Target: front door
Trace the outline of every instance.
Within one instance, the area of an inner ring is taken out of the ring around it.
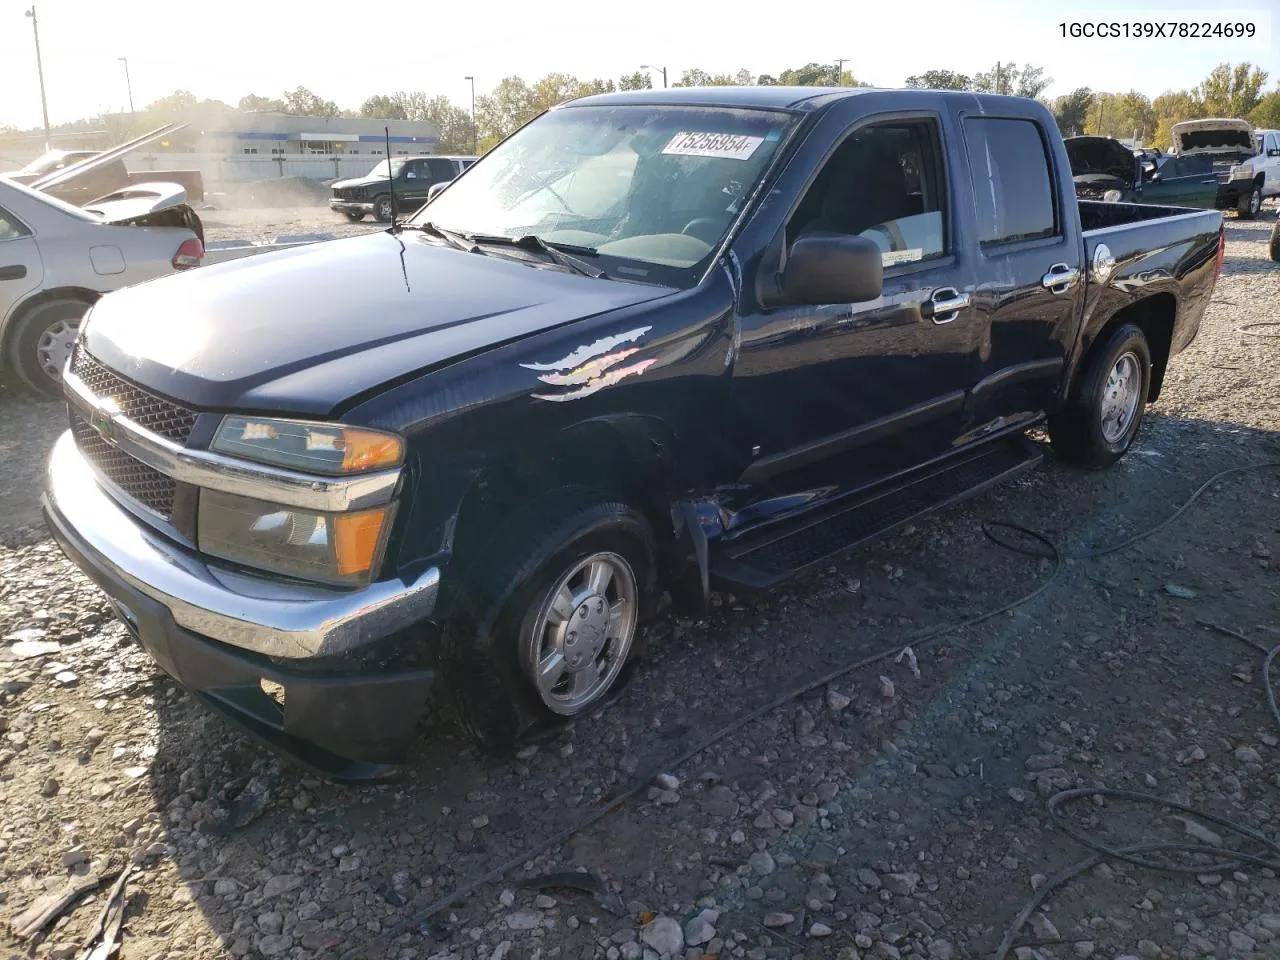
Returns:
[[[1083,246],[1073,222],[1064,212],[1076,203],[1068,170],[1055,170],[1048,139],[1054,134],[1030,116],[1001,117],[960,112],[957,117],[963,130],[970,183],[968,195],[974,198],[979,255],[975,267],[977,326],[981,336],[979,370],[966,415],[968,434],[977,437],[1032,417],[1051,406],[1062,379],[1083,291]]]
[[[1189,156],[1171,157],[1156,171],[1156,175],[1144,184],[1142,198],[1145,203],[1213,209],[1216,202],[1218,183],[1213,171],[1211,156],[1203,154],[1194,154]]]
[[[11,314],[14,307],[28,295],[40,287],[43,277],[43,263],[35,240],[24,223],[0,207],[0,321]]]
[[[802,197],[778,226],[773,247],[781,251],[807,232],[850,233],[872,238],[881,248],[885,269],[883,296],[870,303],[760,308],[744,293],[740,344],[733,379],[734,406],[752,454],[743,481],[786,491],[810,484],[814,471],[847,484],[871,480],[930,459],[946,449],[959,431],[965,390],[974,373],[970,266],[954,233],[954,193],[945,160],[946,125],[939,113],[920,112],[865,118],[855,125],[835,108],[809,139],[809,143],[838,144],[823,158],[798,155],[784,175],[778,193]],[[802,176],[822,164],[802,194],[803,182],[788,187],[787,177]]]

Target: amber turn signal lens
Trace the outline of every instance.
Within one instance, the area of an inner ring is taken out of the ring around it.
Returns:
[[[338,574],[345,576],[360,574],[369,571],[379,550],[382,532],[387,512],[385,508],[359,512],[333,515],[331,519],[334,529],[334,547]]]
[[[385,433],[369,431],[345,426],[342,430],[343,455],[342,468],[344,473],[361,472],[378,469],[395,467],[401,462],[403,451],[402,444],[399,438]]]

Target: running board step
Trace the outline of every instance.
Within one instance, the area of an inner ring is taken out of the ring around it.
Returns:
[[[929,513],[971,497],[1036,465],[1044,455],[1039,447],[1020,435],[987,444],[967,455],[914,472],[887,486],[851,496],[848,500],[811,510],[789,523],[785,522],[739,539],[711,545],[710,574],[714,586],[721,589],[765,589]]]

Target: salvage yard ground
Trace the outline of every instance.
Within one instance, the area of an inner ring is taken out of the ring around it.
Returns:
[[[330,786],[278,762],[173,686],[128,639],[98,592],[43,537],[37,511],[42,462],[62,425],[60,407],[0,393],[0,682],[0,914],[9,917],[98,863],[133,864],[121,957],[450,957],[481,960],[712,955],[723,958],[989,958],[1034,887],[1089,854],[1050,821],[1045,798],[1066,787],[1107,785],[1187,803],[1275,838],[1280,832],[1280,735],[1262,693],[1259,654],[1204,620],[1268,647],[1280,643],[1280,468],[1225,477],[1159,534],[1100,560],[1069,559],[1154,526],[1218,470],[1280,458],[1280,326],[1280,267],[1265,256],[1275,208],[1253,223],[1227,218],[1227,261],[1199,339],[1176,363],[1133,451],[1113,470],[1092,475],[1046,463],[1016,482],[917,525],[767,598],[724,598],[703,622],[661,619],[649,630],[647,656],[617,700],[601,713],[507,762],[478,756],[439,721],[426,722],[408,779],[371,789]],[[1108,861],[1058,889],[1019,934],[1017,957],[1280,957],[1280,879],[1264,865],[1175,876]],[[1224,828],[1110,802],[1079,819],[1118,846],[1149,839],[1234,844]],[[374,230],[319,209],[205,213],[210,239]],[[1002,548],[982,534],[991,519],[1020,524],[1051,537],[1069,557],[1036,599],[978,626],[913,643],[929,629],[1000,607],[1048,583],[1054,562]],[[0,941],[13,956],[66,956],[92,932],[110,882],[33,944],[4,931]],[[911,654],[855,671],[754,719],[683,762],[676,761],[734,720],[843,665],[911,644]],[[510,861],[514,869],[421,923],[425,906]],[[653,786],[570,837],[566,831],[654,772]],[[605,883],[594,893],[558,882],[536,890],[537,877],[583,868]]]

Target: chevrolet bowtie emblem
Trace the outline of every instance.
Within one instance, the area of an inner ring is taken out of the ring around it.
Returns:
[[[118,406],[112,398],[100,398],[90,415],[90,425],[103,441],[114,445],[116,441],[116,426],[115,417],[120,412]]]

